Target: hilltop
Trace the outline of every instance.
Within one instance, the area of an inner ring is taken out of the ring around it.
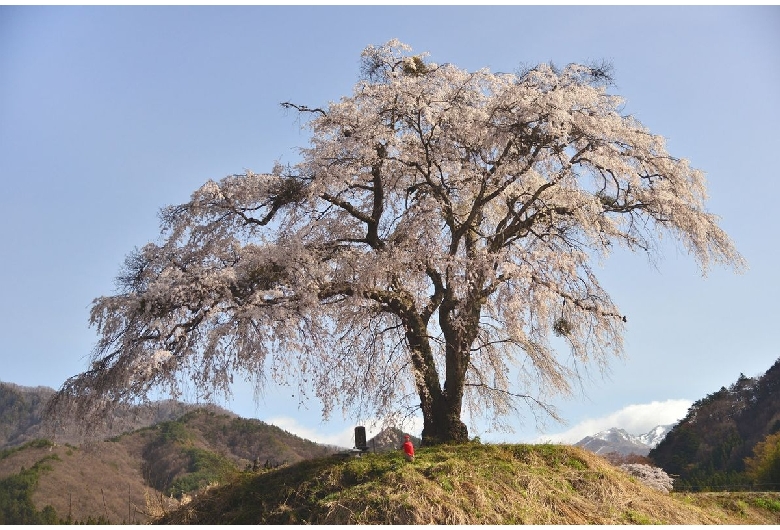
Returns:
[[[559,445],[485,445],[471,443],[462,445],[419,448],[415,462],[407,463],[398,451],[345,458],[334,456],[310,460],[273,470],[237,474],[229,483],[203,492],[190,502],[156,520],[160,524],[644,524],[780,524],[780,493],[715,495],[664,493],[647,486],[600,457],[578,447]]]

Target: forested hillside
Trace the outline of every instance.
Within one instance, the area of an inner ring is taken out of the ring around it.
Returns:
[[[99,440],[181,417],[185,413],[201,408],[206,408],[223,414],[236,416],[227,410],[211,405],[195,405],[169,400],[159,401],[118,411],[108,420],[91,431],[87,437],[79,418],[45,418],[45,410],[48,402],[55,392],[52,388],[44,387],[26,387],[13,384],[0,382],[0,449],[10,448],[43,438],[59,443],[68,443],[78,445],[90,439]]]
[[[780,358],[763,376],[753,378],[742,375],[728,388],[724,387],[693,404],[687,414],[648,456],[657,465],[671,475],[680,476],[675,482],[675,489],[692,489],[697,490],[754,488],[772,490],[780,489],[780,481],[769,480],[769,474],[763,475],[749,472],[746,468],[745,459],[753,456],[754,448],[770,436],[780,432]],[[766,457],[776,459],[775,466],[780,467],[780,450]]]
[[[88,522],[135,523],[148,521],[151,517],[187,501],[205,488],[224,483],[241,471],[267,469],[333,453],[334,449],[303,439],[263,422],[200,409],[188,413],[176,420],[161,423],[103,441],[82,446],[54,443],[43,439],[0,451],[0,524],[34,524],[64,522]]]
[[[0,449],[25,443],[41,436],[42,422],[42,414],[49,399],[54,393],[53,389],[46,387],[24,387],[8,383],[0,383]]]

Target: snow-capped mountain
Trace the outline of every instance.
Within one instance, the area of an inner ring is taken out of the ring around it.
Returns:
[[[621,429],[615,427],[584,438],[575,444],[597,454],[618,453],[623,455],[634,454],[642,456],[646,456],[652,448],[656,446],[671,429],[673,425],[659,425],[647,433],[640,435],[633,435]]]
[[[640,442],[652,449],[659,443],[674,426],[675,425],[661,425],[657,426],[647,433],[637,437]]]

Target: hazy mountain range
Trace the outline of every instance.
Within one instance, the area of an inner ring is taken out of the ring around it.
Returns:
[[[642,456],[646,456],[672,429],[675,425],[660,425],[655,427],[648,432],[640,435],[633,435],[622,429],[614,427],[584,438],[574,445],[582,447],[594,453],[602,455],[610,453],[625,455],[633,454]]]
[[[60,522],[92,522],[131,523],[144,523],[163,511],[175,507],[204,488],[220,483],[247,469],[266,469],[335,453],[341,449],[314,443],[256,419],[244,419],[217,407],[206,408],[174,402],[165,402],[128,411],[119,417],[96,438],[82,439],[76,419],[61,423],[55,433],[41,415],[54,390],[44,387],[29,388],[0,382],[0,524],[54,524]]]

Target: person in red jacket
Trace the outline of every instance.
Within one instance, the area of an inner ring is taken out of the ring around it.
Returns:
[[[405,440],[402,447],[405,454],[405,458],[409,461],[414,461],[414,447],[412,443],[409,435],[404,435]]]

